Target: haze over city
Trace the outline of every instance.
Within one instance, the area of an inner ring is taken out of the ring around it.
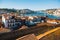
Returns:
[[[59,6],[60,2],[60,0],[0,0],[0,8],[9,8],[22,9],[27,9],[38,10],[49,9],[56,8],[60,8],[60,4]]]

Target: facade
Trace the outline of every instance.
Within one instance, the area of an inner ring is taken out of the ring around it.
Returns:
[[[14,29],[14,30],[18,29],[21,25],[21,24],[20,20],[16,19],[15,20],[15,16],[9,16],[5,15],[7,16],[2,15],[2,21],[4,25],[4,28]]]
[[[48,18],[47,23],[56,24],[60,24],[59,20],[49,19]]]

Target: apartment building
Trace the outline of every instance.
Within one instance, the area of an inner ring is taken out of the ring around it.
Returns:
[[[21,25],[21,21],[19,19],[15,19],[15,16],[11,16],[10,14],[10,16],[6,14],[3,14],[2,17],[2,23],[3,23],[5,28],[14,29],[18,29]]]

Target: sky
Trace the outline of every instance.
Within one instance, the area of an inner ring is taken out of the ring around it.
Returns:
[[[56,8],[60,8],[60,4],[59,6],[60,2],[60,0],[0,0],[0,8],[8,8],[21,9],[25,9],[38,10],[49,9]]]

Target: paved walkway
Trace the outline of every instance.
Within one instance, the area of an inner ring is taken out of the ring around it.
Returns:
[[[43,37],[56,31],[60,29],[60,27],[53,29],[44,33],[37,36],[35,37],[38,39],[42,38]]]

